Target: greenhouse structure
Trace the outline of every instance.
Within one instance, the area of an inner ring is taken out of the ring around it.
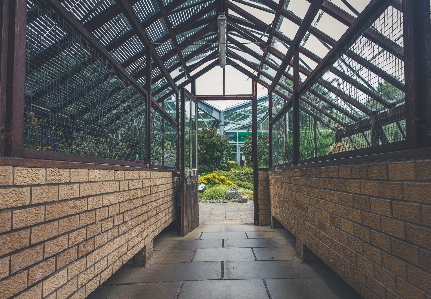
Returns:
[[[97,290],[116,286],[115,274],[133,264],[144,266],[153,253],[153,240],[172,226],[181,234],[173,239],[213,244],[195,233],[199,229],[198,174],[198,132],[202,127],[213,128],[230,139],[233,160],[241,164],[243,143],[251,137],[254,194],[252,227],[267,227],[246,235],[246,241],[229,252],[232,240],[224,237],[217,241],[223,254],[239,255],[246,246],[258,280],[244,282],[235,276],[242,268],[227,260],[207,261],[203,277],[213,270],[218,274],[204,281],[218,292],[234,292],[225,298],[252,298],[248,294],[258,283],[267,298],[312,298],[291,295],[289,277],[280,278],[277,273],[300,275],[303,291],[314,291],[309,274],[332,273],[321,281],[339,280],[360,298],[431,298],[431,0],[1,0],[0,11],[0,298],[96,298]],[[328,270],[301,272],[305,264],[298,262],[298,269],[286,268],[287,261],[269,256],[262,262],[258,236],[277,247],[277,240],[266,237],[279,230],[292,237],[296,257],[303,262],[318,261]],[[175,289],[172,298],[196,298],[187,294],[199,278],[163,282]],[[150,285],[166,290],[155,275],[122,285],[124,292]],[[192,267],[202,255],[195,247],[192,256],[174,267]],[[270,158],[263,169],[257,147],[264,147]],[[235,225],[225,225],[222,231],[234,237]],[[143,291],[136,291],[136,298],[152,297]],[[174,244],[169,250],[178,250],[174,258],[179,259],[181,248]],[[191,275],[196,272],[179,270],[181,275]],[[245,293],[234,289],[241,285]]]

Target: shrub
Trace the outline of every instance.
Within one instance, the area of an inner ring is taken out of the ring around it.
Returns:
[[[199,184],[212,185],[225,185],[232,186],[233,184],[226,176],[215,174],[217,173],[211,173],[206,175],[198,177],[198,182]]]
[[[253,189],[253,172],[252,168],[243,168],[240,170],[236,170],[226,171],[218,170],[214,172],[216,174],[220,176],[224,176],[228,178],[231,182],[241,188],[252,189]]]
[[[229,188],[229,186],[225,185],[216,185],[218,186],[211,187],[206,190],[200,197],[201,200],[208,201],[224,201],[226,196],[226,193]]]

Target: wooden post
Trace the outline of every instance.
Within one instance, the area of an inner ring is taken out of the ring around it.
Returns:
[[[252,87],[253,86],[252,110],[252,154],[253,174],[253,178],[254,186],[253,190],[254,206],[254,225],[259,225],[259,215],[258,192],[258,182],[259,184],[258,177],[258,153],[257,149],[258,145],[257,118],[257,81],[253,79]]]
[[[268,167],[271,168],[273,164],[272,153],[273,152],[272,130],[273,126],[272,121],[272,113],[273,103],[272,94],[271,91],[268,95],[268,103],[269,101],[268,108],[268,121],[269,125],[268,132],[269,136],[268,155]]]
[[[194,109],[195,115],[195,132],[194,136],[195,140],[194,148],[195,160],[195,169],[198,169],[198,140],[197,136],[198,130],[198,104],[196,101]],[[196,95],[196,79],[193,79],[191,83],[191,93],[194,95]]]
[[[293,164],[296,165],[298,164],[300,157],[300,138],[299,133],[300,135],[299,120],[299,91],[299,49],[298,45],[291,45],[296,47],[294,54],[294,59],[293,82]]]
[[[429,20],[430,10],[429,1],[421,0],[403,0],[404,17],[403,26],[404,47],[405,87],[406,111],[406,138],[408,147],[417,148],[426,146],[430,144],[427,134],[427,126],[429,122],[430,111],[427,103],[429,94],[427,88],[428,84],[427,79],[429,77],[428,70],[429,65],[428,61],[429,55],[429,41],[428,37],[429,29]]]
[[[27,0],[7,0],[2,2],[3,8],[3,15],[9,15],[2,21],[3,30],[8,32],[2,32],[2,50],[6,50],[5,57],[2,52],[2,58],[1,73],[7,76],[2,78],[2,84],[1,88],[6,88],[1,90],[1,97],[0,104],[5,108],[0,119],[4,124],[0,122],[0,130],[1,140],[4,140],[4,146],[0,146],[3,150],[4,156],[12,156],[19,155],[19,151],[23,145],[24,115],[25,80],[26,66],[26,58],[25,54],[26,48],[26,34],[27,12],[26,8]]]
[[[161,116],[162,118],[162,139],[161,143],[162,151],[162,155],[161,160],[162,166],[165,166],[165,120],[163,116]],[[162,105],[161,105],[164,110],[165,107],[165,102],[162,102]]]
[[[184,87],[181,90],[181,137],[180,148],[181,152],[180,163],[180,190],[181,188],[180,195],[180,230],[181,236],[185,234],[184,230],[185,220],[185,203],[186,197],[185,193],[186,193],[185,170],[185,111],[185,96]]]
[[[317,141],[317,120],[318,119],[314,118],[313,127],[313,132],[314,148],[314,157],[317,157],[317,150],[318,146]]]
[[[146,90],[148,94],[146,102],[146,132],[147,138],[146,143],[147,141],[146,147],[147,163],[149,168],[151,168],[152,161],[151,160],[151,154],[152,146],[151,148],[152,136],[152,115],[151,110],[152,112],[152,103],[151,99],[152,95],[152,84],[151,80],[152,70],[152,50],[148,46],[146,56]]]
[[[181,166],[181,156],[180,156],[183,151],[183,149],[181,147],[181,137],[182,123],[180,123],[180,103],[179,94],[177,93],[175,93],[176,101],[176,114],[177,134],[176,147],[177,151],[176,160],[176,169],[179,170]]]

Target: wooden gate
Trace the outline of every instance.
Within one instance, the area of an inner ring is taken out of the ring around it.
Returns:
[[[197,227],[199,226],[199,215],[198,192],[198,178],[196,170],[188,170],[185,172],[185,176],[183,180],[181,199],[181,234],[186,235]]]
[[[180,134],[181,144],[180,148],[181,154],[180,160],[181,170],[181,186],[180,209],[180,231],[183,236],[194,230],[199,224],[198,182],[198,173],[197,169],[198,155],[197,151],[198,111],[197,99],[190,93],[186,89],[181,89],[181,119],[180,124],[181,130]],[[186,113],[186,106],[188,111]],[[186,147],[186,140],[188,141]]]

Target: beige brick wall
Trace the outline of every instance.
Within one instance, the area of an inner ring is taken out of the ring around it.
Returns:
[[[58,298],[83,298],[87,296],[140,250],[154,239],[157,234],[175,219],[174,186],[171,172],[152,172],[130,168],[130,170],[47,168],[14,166],[0,166],[0,298]]]
[[[259,217],[259,226],[269,226],[271,223],[270,201],[269,184],[269,178],[268,171],[259,171],[258,176],[259,181],[258,192],[258,203],[259,209],[258,213]]]
[[[271,215],[297,237],[298,242],[304,244],[366,298],[404,298],[427,299],[431,298],[431,160],[370,164],[307,168],[294,168],[270,173]]]

